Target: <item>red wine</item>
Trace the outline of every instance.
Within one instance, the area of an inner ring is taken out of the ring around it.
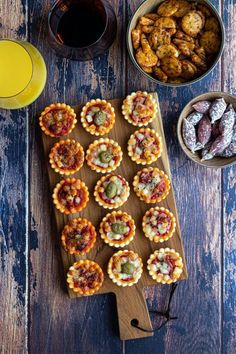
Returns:
[[[63,13],[59,21],[57,29],[57,36],[61,43],[71,47],[75,47],[79,48],[88,46],[92,44],[98,40],[104,31],[106,24],[104,9],[96,7],[95,4],[97,2],[93,2],[93,7],[89,1],[78,0],[71,4],[67,11]]]

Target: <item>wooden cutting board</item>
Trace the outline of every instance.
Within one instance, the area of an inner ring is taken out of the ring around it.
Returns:
[[[130,325],[132,319],[137,319],[140,326],[150,330],[152,327],[146,303],[143,294],[143,288],[149,286],[156,284],[149,275],[146,268],[146,263],[149,256],[153,251],[162,247],[168,247],[173,248],[181,254],[185,266],[180,280],[187,279],[187,273],[186,264],[174,195],[174,191],[172,187],[166,199],[158,204],[171,210],[176,217],[177,225],[176,230],[172,238],[164,243],[155,243],[148,240],[143,234],[141,225],[143,216],[146,211],[157,204],[147,204],[139,200],[135,193],[133,192],[132,183],[134,175],[145,166],[135,164],[129,157],[127,153],[127,143],[130,135],[137,129],[128,123],[122,116],[121,111],[122,99],[115,99],[109,101],[115,109],[116,115],[116,121],[113,129],[107,136],[117,141],[122,148],[123,152],[123,159],[120,167],[115,170],[115,172],[125,177],[129,183],[131,188],[130,196],[128,200],[120,209],[130,214],[135,221],[136,227],[136,234],[134,240],[124,249],[131,249],[138,253],[142,258],[144,265],[144,270],[142,276],[137,285],[125,288],[116,286],[109,278],[106,271],[108,261],[111,255],[118,250],[110,247],[103,242],[98,234],[96,244],[87,256],[80,257],[67,254],[61,246],[62,259],[65,275],[70,267],[76,260],[86,258],[96,261],[103,269],[105,276],[104,284],[97,294],[112,293],[116,295],[120,336],[122,340],[132,339],[151,336],[153,334],[143,332]],[[88,218],[94,225],[98,233],[100,220],[110,211],[99,206],[96,202],[93,195],[94,187],[97,181],[102,175],[90,170],[85,162],[80,171],[74,175],[84,181],[89,188],[90,198],[86,208],[82,212],[68,216],[61,213],[54,207],[58,236],[58,242],[60,242],[61,232],[68,219],[80,216]],[[163,139],[163,151],[161,157],[152,165],[164,170],[171,180],[171,175],[166,145],[157,93],[152,93],[153,97],[157,100],[158,106],[158,112],[157,116],[149,126],[157,131]],[[68,138],[78,140],[86,151],[90,143],[97,139],[85,131],[80,122],[80,112],[83,105],[79,105],[74,107],[78,120],[78,122],[75,128]],[[42,134],[50,186],[52,191],[57,183],[63,178],[50,167],[48,155],[52,146],[58,139],[49,137],[44,134]],[[80,297],[68,288],[69,295],[72,299],[77,296]]]

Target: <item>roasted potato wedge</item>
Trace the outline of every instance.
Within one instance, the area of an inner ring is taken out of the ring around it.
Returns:
[[[150,26],[144,25],[146,26],[142,26],[142,32],[146,34],[147,34],[151,33],[154,29],[154,26]]]
[[[163,29],[158,28],[154,28],[154,30],[150,33],[149,38],[149,42],[152,49],[156,50],[158,46],[165,44],[170,44],[171,42],[171,36],[169,32]]]
[[[181,23],[183,31],[188,35],[192,37],[196,37],[200,31],[201,31],[204,26],[204,15],[199,11],[193,10],[186,14],[182,19]]]
[[[167,0],[163,2],[162,2],[158,8],[157,12],[158,14],[158,15],[167,17],[171,16],[175,14],[179,8],[179,2],[176,0]]]
[[[154,25],[154,20],[148,18],[144,16],[142,16],[139,20],[139,24],[143,26],[146,25]]]
[[[183,60],[181,61],[182,69],[182,73],[181,75],[184,79],[189,80],[193,78],[196,74],[197,72],[197,68],[194,64],[187,60]]]
[[[179,55],[179,52],[176,47],[172,44],[167,44],[159,46],[157,50],[156,49],[156,53],[159,59],[163,59],[165,57],[176,57],[176,59]]]
[[[201,46],[204,47],[204,48],[206,52],[211,54],[213,53],[217,53],[219,50],[221,42],[220,38],[218,34],[211,31],[206,31],[201,35],[200,42]]]
[[[173,43],[177,46],[181,53],[186,56],[190,56],[192,53],[195,47],[195,44],[193,43],[188,42],[183,40],[177,39],[173,39]]]
[[[131,33],[132,40],[133,46],[134,50],[135,49],[139,48],[140,44],[141,36],[141,30],[137,29],[133,29]]]
[[[159,17],[159,15],[155,13],[147,13],[149,14],[145,14],[145,17],[154,21],[156,21]]]
[[[158,59],[155,53],[150,49],[149,51],[145,51],[141,48],[140,47],[137,51],[135,56],[137,61],[140,66],[145,67],[150,67],[154,66],[158,63]]]
[[[159,80],[163,82],[167,82],[168,81],[168,77],[160,67],[155,66],[153,69],[153,73],[154,77],[155,77]]]
[[[175,38],[179,39],[192,43],[194,43],[194,39],[188,35],[183,32],[179,30],[178,30],[175,35]]]
[[[198,56],[204,61],[206,62],[206,53],[204,48],[202,47],[198,47],[194,49],[196,50],[195,51]]]
[[[161,61],[161,69],[165,72],[168,77],[172,78],[176,78],[180,76],[181,76],[182,71],[182,67],[181,63],[177,58],[173,57],[164,57]]]
[[[197,7],[197,9],[203,13],[205,17],[209,17],[211,16],[211,12],[209,8],[203,4],[198,4]]]
[[[198,67],[202,70],[205,71],[207,70],[207,65],[205,60],[204,60],[196,54],[194,53],[191,57],[192,62]]]
[[[190,2],[186,0],[179,0],[178,2],[179,6],[178,10],[174,13],[174,16],[177,17],[183,17],[185,15],[190,11],[191,11],[192,7]]]
[[[154,25],[159,28],[165,29],[169,29],[176,28],[176,22],[173,18],[167,17],[162,17],[157,20],[156,20]]]

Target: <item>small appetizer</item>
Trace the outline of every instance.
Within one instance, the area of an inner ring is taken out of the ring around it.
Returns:
[[[78,141],[68,139],[66,140],[61,140],[54,144],[49,155],[49,160],[52,168],[57,172],[61,174],[68,175],[73,174],[78,171],[82,167],[84,160],[84,152],[82,147]]]
[[[93,99],[87,103],[83,108],[81,114],[81,121],[83,126],[90,134],[94,135],[101,136],[106,134],[112,129],[115,122],[115,113],[114,109],[109,102],[99,99],[95,100]]]
[[[122,113],[125,119],[131,124],[135,126],[141,126],[139,127],[145,126],[153,120],[157,113],[157,104],[155,100],[152,95],[145,92],[138,91],[135,93],[130,94],[132,95],[127,96],[123,102],[122,109]]]
[[[102,270],[99,265],[95,262],[88,260],[79,260],[72,265],[69,269],[67,276],[67,280],[69,287],[75,292],[85,296],[91,295],[98,291],[102,285],[104,280],[104,275]]]
[[[142,226],[145,236],[151,240],[151,241],[158,242],[163,242],[171,238],[175,230],[176,225],[176,221],[174,216],[169,210],[162,207],[156,207],[148,210],[145,214],[143,218]]]
[[[128,142],[128,153],[132,160],[139,164],[145,165],[150,164],[155,161],[159,158],[162,152],[162,141],[158,134],[152,129],[146,128],[142,128],[138,130],[133,134],[132,134]]]
[[[118,143],[111,139],[105,138],[107,139],[102,138],[94,141],[89,147],[86,154],[86,158],[88,166],[93,170],[97,172],[106,173],[110,172],[116,169],[120,165],[122,158],[123,153]]]
[[[138,172],[134,178],[133,185],[135,192],[139,198],[147,203],[155,203],[159,202],[164,199],[165,199],[169,192],[170,188],[170,182],[168,176],[161,170],[157,168],[149,167],[150,168],[145,168]]]
[[[88,189],[84,182],[79,179],[73,178],[69,178],[62,180],[58,183],[54,189],[53,194],[53,201],[57,209],[61,212],[65,214],[69,214],[76,213],[80,211],[85,208],[87,203],[89,199],[89,194]]]
[[[59,137],[67,135],[72,131],[75,126],[76,122],[77,123],[75,111],[70,106],[63,103],[58,103],[56,104],[52,104],[44,109],[40,116],[39,121],[40,126],[43,132],[47,135],[54,137]]]
[[[94,227],[90,221],[84,218],[78,218],[69,220],[68,224],[63,228],[61,239],[64,250],[70,254],[83,255],[89,252],[94,245],[96,238],[96,232]]]
[[[147,268],[151,277],[157,282],[164,284],[169,284],[177,281],[179,278],[183,270],[183,264],[181,256],[174,249],[166,248],[162,248],[157,250],[152,254],[150,256],[147,263]]]
[[[95,199],[98,203],[100,205],[108,209],[118,208],[126,202],[129,196],[130,190],[128,183],[125,178],[119,175],[111,174],[102,177],[96,184],[94,193]]]
[[[136,284],[142,275],[143,267],[142,259],[137,254],[130,250],[121,250],[114,254],[110,259],[108,265],[108,274],[112,281],[118,285],[123,287],[130,286]]]
[[[129,244],[133,240],[135,233],[135,225],[134,221],[130,215],[125,212],[121,211],[114,211],[106,215],[103,219],[100,225],[100,233],[101,237],[104,241],[104,242],[113,247],[123,247]]]

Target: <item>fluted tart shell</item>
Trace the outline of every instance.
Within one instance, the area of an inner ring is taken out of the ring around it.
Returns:
[[[55,103],[57,104],[52,104],[46,107],[39,117],[39,123],[42,130],[45,134],[54,137],[60,137],[68,135],[74,128],[77,122],[76,115],[72,107],[63,103]]]

